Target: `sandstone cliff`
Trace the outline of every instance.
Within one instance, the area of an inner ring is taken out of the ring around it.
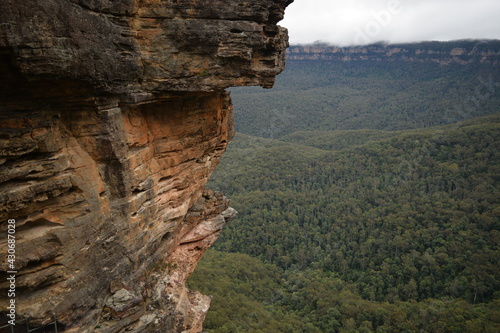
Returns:
[[[226,220],[235,214],[222,195],[205,190],[204,186],[233,135],[232,105],[225,87],[245,85],[272,86],[275,76],[283,69],[287,37],[286,30],[276,25],[291,0],[43,0],[3,1],[0,5],[0,228],[0,307],[5,312],[9,300],[5,296],[9,288],[6,232],[8,219],[16,220],[16,319],[30,318],[32,325],[42,325],[51,321],[54,315],[66,332],[199,332],[210,301],[208,297],[186,289],[183,284],[206,249],[214,242]]]
[[[286,57],[291,60],[313,60],[336,61],[396,61],[419,62],[434,62],[442,65],[482,63],[498,65],[500,56],[500,42],[495,40],[488,41],[468,40],[444,42],[427,42],[407,44],[385,44],[381,43],[364,46],[340,47],[321,43],[317,43],[309,45],[299,45],[291,46]]]

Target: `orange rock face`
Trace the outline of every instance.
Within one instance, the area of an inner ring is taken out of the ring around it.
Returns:
[[[18,314],[35,319],[50,318],[53,312],[61,322],[74,324],[92,319],[102,321],[91,307],[106,304],[103,296],[112,297],[110,283],[120,284],[135,296],[134,314],[140,318],[148,313],[145,308],[148,278],[148,270],[159,262],[174,265],[171,256],[188,233],[206,223],[208,207],[199,208],[199,216],[186,218],[189,208],[199,201],[206,183],[232,136],[232,109],[227,92],[207,94],[188,94],[176,99],[141,105],[123,106],[112,104],[80,108],[71,114],[61,110],[43,110],[39,115],[31,114],[25,120],[2,117],[0,125],[11,137],[2,139],[2,216],[16,220],[16,257]],[[219,196],[215,205],[220,207],[209,215],[220,214],[228,209],[227,200]],[[221,231],[224,219],[210,235],[201,234],[198,241]],[[115,321],[125,315],[111,312],[106,320]],[[4,245],[1,269],[7,271],[6,249]],[[215,239],[211,239],[198,249],[201,254]],[[183,260],[192,264],[199,260],[199,255]],[[181,274],[175,270],[161,277],[169,281],[171,274]],[[7,288],[6,280],[2,279],[0,286]],[[181,261],[177,266],[187,265]]]
[[[10,288],[7,233],[10,221],[15,220],[16,320],[29,319],[33,326],[46,324],[56,318],[61,328],[68,332],[199,332],[211,299],[185,288],[184,284],[205,251],[215,241],[225,222],[235,214],[224,197],[203,188],[233,135],[232,104],[226,86],[259,84],[268,88],[284,65],[284,50],[287,45],[286,30],[275,25],[289,1],[282,0],[248,1],[213,0],[209,1],[49,1],[2,2],[0,13],[0,142],[0,293],[5,296]],[[0,310],[8,314],[9,298],[1,297]]]

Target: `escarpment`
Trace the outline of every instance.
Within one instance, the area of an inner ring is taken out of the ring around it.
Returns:
[[[342,47],[319,43],[307,45],[299,45],[291,46],[288,52],[287,59],[296,61],[307,60],[340,61],[383,61],[427,63],[436,63],[442,65],[459,65],[484,64],[499,65],[500,43],[496,40],[459,40],[448,42],[426,42],[402,44],[388,44],[380,43],[363,46],[350,46]]]
[[[230,86],[253,85],[272,86],[275,76],[283,70],[287,37],[286,30],[276,25],[291,0],[212,0],[208,1],[166,0],[79,1],[50,0],[42,1],[2,2],[0,7],[0,216],[2,236],[0,242],[0,293],[8,295],[7,271],[16,271],[16,321],[29,318],[32,326],[47,324],[55,319],[66,332],[199,332],[210,301],[208,297],[186,289],[184,283],[207,248],[215,241],[225,222],[235,214],[225,197],[203,188],[233,135],[232,107],[229,94],[223,90]],[[8,220],[15,220],[15,265],[9,267],[6,236]],[[6,314],[9,298],[1,296],[0,309]]]

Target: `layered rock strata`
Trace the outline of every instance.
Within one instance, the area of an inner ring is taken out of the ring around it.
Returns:
[[[0,240],[0,307],[5,312],[8,302],[6,272],[13,269],[8,266],[6,232],[8,219],[16,220],[16,319],[30,318],[32,325],[42,325],[56,319],[66,332],[200,332],[210,298],[185,289],[184,283],[206,249],[215,241],[225,222],[235,214],[222,195],[206,190],[204,186],[233,135],[232,105],[226,87],[244,85],[272,86],[276,74],[283,70],[287,31],[277,25],[289,0],[208,0],[118,0],[3,1],[0,7],[0,216],[2,236]]]

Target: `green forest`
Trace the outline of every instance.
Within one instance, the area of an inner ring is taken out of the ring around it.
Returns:
[[[232,94],[236,115],[236,130],[242,133],[265,138],[280,138],[284,135],[299,131],[357,130],[362,129],[393,130],[415,129],[449,124],[476,117],[498,113],[500,102],[500,65],[478,64],[461,65],[453,64],[445,66],[433,62],[371,61],[344,61],[328,62],[318,61],[288,61],[284,72],[278,76],[274,89],[267,90],[257,87],[232,88]]]
[[[440,67],[430,64],[404,62],[382,63],[359,63],[300,61],[290,63],[273,90],[237,89],[233,92],[238,132],[208,185],[231,198],[231,205],[240,213],[226,227],[213,249],[209,250],[188,282],[189,287],[214,297],[204,327],[207,332],[291,332],[500,332],[500,196],[498,185],[500,178],[500,81],[498,69],[486,66]]]

